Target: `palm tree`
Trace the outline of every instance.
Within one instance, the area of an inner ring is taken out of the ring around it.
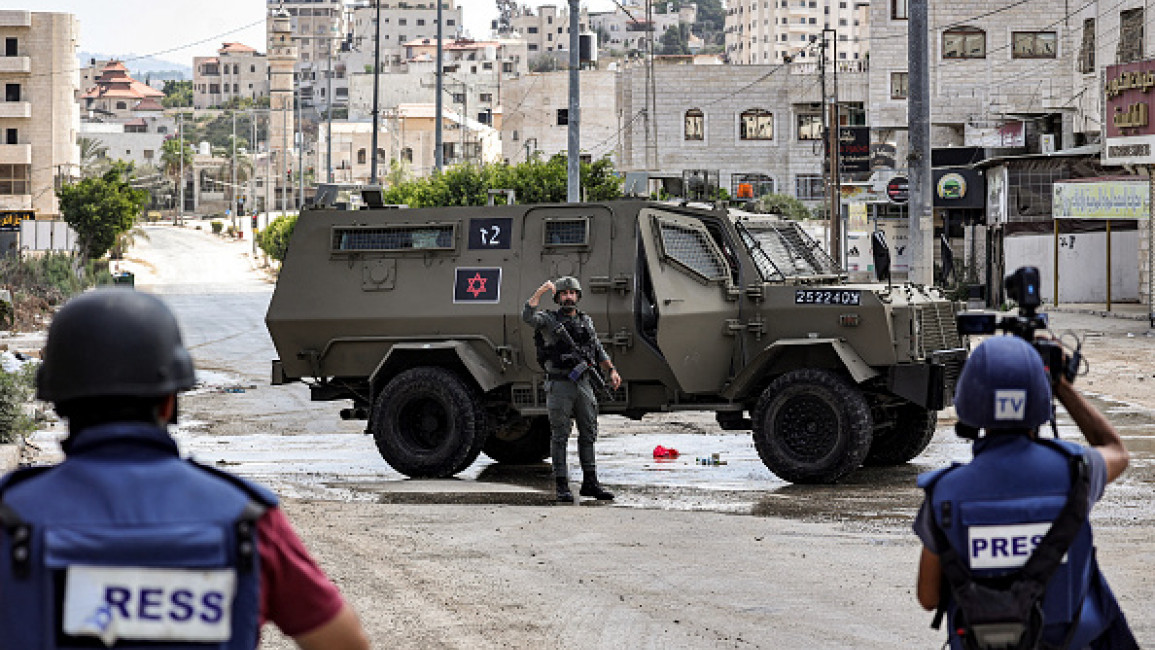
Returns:
[[[161,167],[165,174],[171,178],[177,190],[174,195],[179,196],[180,177],[182,162],[186,169],[192,169],[193,149],[189,143],[174,137],[166,140],[162,146]]]
[[[81,173],[84,178],[90,178],[103,175],[109,163],[107,156],[108,147],[99,140],[86,137],[79,137],[77,142],[80,149],[80,159]]]
[[[235,168],[235,181],[239,185],[247,181],[253,169],[253,162],[246,152],[248,145],[247,139],[230,135],[228,144],[221,153],[226,160],[221,166],[219,172],[221,177],[225,182],[225,186],[229,188],[228,195],[231,207],[235,210],[236,202],[236,188],[232,184],[233,173]]]

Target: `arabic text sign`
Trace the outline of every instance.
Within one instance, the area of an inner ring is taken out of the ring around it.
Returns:
[[[1057,219],[1147,219],[1150,214],[1150,187],[1147,182],[1125,181],[1106,181],[1077,183],[1056,182],[1053,187],[1053,216]]]
[[[1131,164],[1155,164],[1152,148],[1155,143],[1155,126],[1151,119],[1151,104],[1155,99],[1155,59],[1118,65],[1107,66],[1104,84],[1104,124],[1105,140],[1102,157],[1103,163],[1108,165]]]

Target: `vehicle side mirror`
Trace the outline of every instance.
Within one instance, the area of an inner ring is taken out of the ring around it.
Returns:
[[[882,231],[874,231],[871,236],[871,247],[875,270],[876,277],[879,282],[884,280],[889,282],[891,278],[890,268],[891,262],[889,247]]]

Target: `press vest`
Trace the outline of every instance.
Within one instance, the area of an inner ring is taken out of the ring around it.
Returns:
[[[987,436],[975,442],[975,457],[971,462],[919,476],[919,486],[931,493],[934,524],[939,527],[976,577],[994,577],[1009,574],[1022,567],[1064,505],[1071,487],[1069,457],[1083,453],[1084,447],[1063,441],[1036,442],[1024,435]],[[1089,522],[1084,523],[1071,545],[1066,557],[1049,582],[1043,603],[1045,627],[1043,641],[1054,645],[1062,642],[1073,620],[1079,626],[1068,647],[1082,648],[1102,633],[1106,624],[1099,599],[1110,594],[1094,560],[1092,532]],[[951,648],[963,647],[954,631],[955,603],[948,602]]]
[[[271,492],[234,476],[181,459],[173,439],[162,429],[134,422],[89,427],[74,439],[66,461],[55,467],[24,470],[6,476],[0,485],[0,620],[0,650],[72,649],[147,642],[169,649],[253,650],[259,641],[260,575],[255,521],[278,501]]]

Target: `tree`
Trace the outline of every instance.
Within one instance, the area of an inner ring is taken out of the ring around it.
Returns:
[[[167,108],[193,106],[193,85],[192,81],[165,80],[162,90],[166,96],[161,101],[162,105]]]
[[[80,163],[81,175],[87,178],[101,175],[107,170],[108,164],[107,155],[108,147],[99,140],[86,137],[81,137],[77,139],[80,152]]]
[[[161,169],[172,181],[176,190],[173,195],[179,196],[179,188],[182,181],[180,177],[183,158],[183,165],[185,169],[191,169],[193,158],[193,149],[189,143],[174,137],[165,140],[162,146],[161,161]]]
[[[533,58],[528,61],[528,67],[531,72],[540,73],[556,71],[560,68],[558,60],[552,56],[544,54]]]
[[[258,244],[265,253],[275,260],[283,261],[287,253],[289,241],[299,216],[294,214],[279,217],[272,221],[258,236]]]
[[[762,196],[755,202],[753,207],[755,212],[777,214],[793,219],[808,219],[813,217],[811,210],[803,203],[797,199],[788,195],[771,193]]]
[[[230,144],[223,148],[222,154],[225,159],[219,170],[220,177],[226,182],[229,189],[227,193],[231,202],[230,205],[235,207],[236,201],[236,188],[232,184],[234,168],[236,182],[239,184],[245,182],[253,168],[253,162],[245,152],[249,144],[246,138],[236,137],[235,147],[232,141],[233,137],[229,135]]]
[[[117,160],[103,176],[84,179],[77,183],[62,186],[56,193],[60,201],[60,208],[65,220],[79,236],[81,256],[85,261],[102,257],[114,245],[118,236],[131,230],[148,200],[148,192],[141,190],[133,189],[129,183],[133,167],[128,163]]]
[[[690,34],[690,27],[685,23],[680,23],[669,27],[659,39],[658,55],[681,55],[690,54],[688,42]]]

